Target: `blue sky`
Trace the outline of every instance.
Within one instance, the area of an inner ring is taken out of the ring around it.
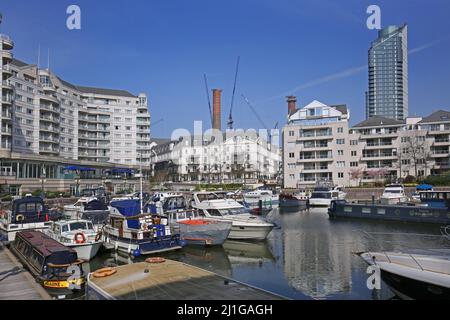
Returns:
[[[316,99],[329,104],[347,104],[351,111],[351,124],[364,120],[365,112],[364,92],[367,88],[367,51],[378,32],[366,28],[366,9],[371,3],[381,6],[383,25],[409,23],[409,49],[424,48],[409,56],[409,88],[410,114],[426,115],[437,109],[450,109],[450,64],[448,59],[450,50],[450,0],[436,0],[369,1],[361,0],[226,0],[158,0],[111,1],[101,0],[43,0],[37,1],[3,0],[0,9],[4,18],[1,32],[12,36],[16,44],[14,51],[16,58],[37,64],[38,45],[42,48],[41,65],[46,65],[47,48],[51,49],[51,69],[66,80],[75,84],[126,89],[134,93],[144,92],[148,94],[152,121],[164,120],[152,128],[154,137],[169,136],[174,128],[193,128],[193,120],[202,120],[209,125],[209,114],[203,80],[203,72],[209,76],[209,87],[223,88],[222,121],[225,128],[230,104],[236,58],[242,56],[234,109],[235,128],[261,128],[260,124],[240,95],[247,96],[270,129],[276,122],[285,123],[287,108],[284,95],[297,94],[300,107]],[[80,5],[82,12],[82,31],[69,31],[66,27],[66,7],[71,4]]]

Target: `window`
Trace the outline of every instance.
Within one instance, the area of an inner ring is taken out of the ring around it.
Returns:
[[[339,172],[338,174],[338,178],[344,178],[344,173],[343,172]]]
[[[294,137],[295,133],[294,131],[289,131],[289,135],[290,137]]]
[[[294,158],[295,157],[295,153],[289,153],[289,158]]]
[[[338,161],[336,162],[336,166],[337,168],[341,168],[345,167],[345,161]]]
[[[336,144],[341,145],[345,144],[345,139],[336,139]]]
[[[115,130],[120,130],[120,126],[115,126]]]
[[[131,126],[127,126],[124,128],[128,131],[132,130],[131,129]]]
[[[358,145],[358,140],[351,140],[350,143],[350,145]]]
[[[343,133],[343,127],[338,127],[337,130],[338,133]]]
[[[351,155],[352,157],[357,156],[357,151],[351,151]]]
[[[29,104],[33,104],[33,99],[28,97],[27,99],[27,103]]]
[[[350,162],[350,167],[358,167],[358,162]]]
[[[344,155],[344,151],[342,150],[338,150],[338,156],[343,156]]]

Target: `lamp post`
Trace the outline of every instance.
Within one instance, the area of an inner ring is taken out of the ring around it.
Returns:
[[[42,198],[45,198],[44,185],[46,176],[46,172],[45,167],[46,166],[42,165],[41,170],[41,190]]]

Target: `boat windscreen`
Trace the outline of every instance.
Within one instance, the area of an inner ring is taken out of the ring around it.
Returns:
[[[247,209],[243,208],[229,208],[225,209],[220,209],[219,212],[220,212],[222,216],[231,215],[235,215],[248,213]]]
[[[71,231],[80,230],[87,230],[88,228],[86,222],[72,222],[74,223],[70,223],[70,229]]]
[[[311,198],[324,199],[331,199],[331,193],[329,192],[313,192],[311,196]]]

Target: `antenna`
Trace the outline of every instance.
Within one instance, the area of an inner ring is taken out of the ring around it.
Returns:
[[[232,112],[234,103],[234,99],[236,88],[238,74],[239,68],[240,56],[238,56],[236,66],[235,76],[234,81],[234,85],[232,95],[230,110],[228,121],[228,129],[233,129],[233,124],[234,122],[232,116]]]
[[[38,64],[38,69],[40,69],[40,65],[41,51],[41,47],[39,42],[38,49],[38,61],[37,66]]]
[[[206,74],[204,74],[204,79],[206,91],[208,102],[210,117],[211,123],[211,127],[213,124],[213,119],[211,106],[211,102],[209,92],[208,83]]]
[[[48,70],[50,70],[50,48],[48,48]]]

